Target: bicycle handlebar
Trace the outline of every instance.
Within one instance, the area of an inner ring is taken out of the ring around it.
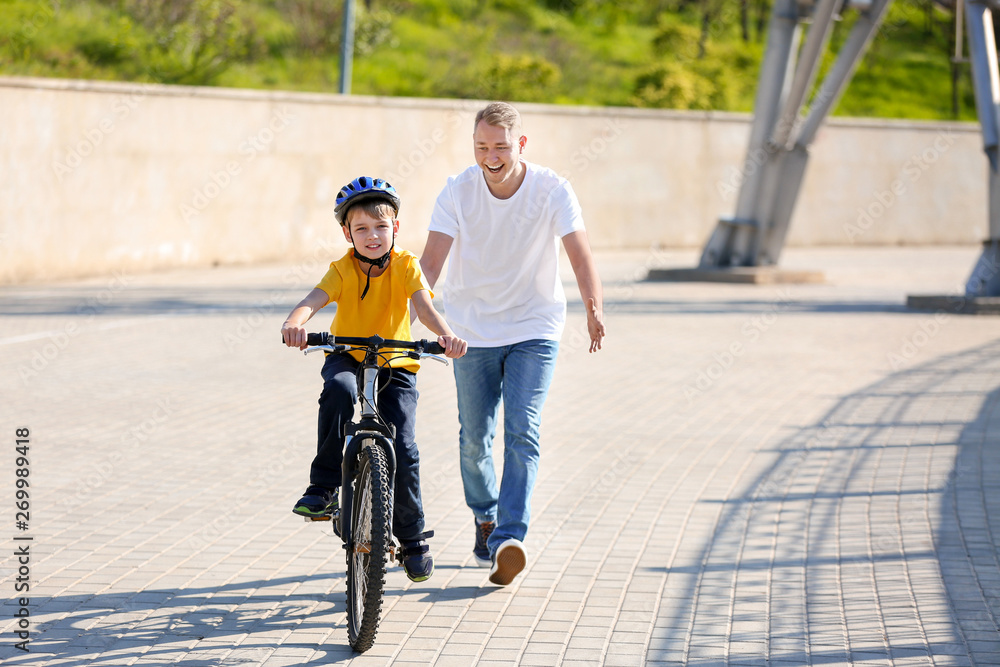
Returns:
[[[366,337],[350,337],[334,336],[327,332],[307,334],[307,345],[313,346],[332,345],[344,345],[367,348],[373,346],[377,349],[388,348],[413,350],[420,354],[444,354],[445,350],[438,342],[424,339],[417,341],[407,341],[384,339],[378,336]]]

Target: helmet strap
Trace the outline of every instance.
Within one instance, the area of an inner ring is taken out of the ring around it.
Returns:
[[[376,266],[381,269],[388,265],[395,240],[395,235],[393,238],[390,250],[383,255],[376,259],[370,259],[359,252],[353,240],[353,233],[350,231],[354,255],[360,262],[369,264],[366,277],[366,284],[361,296],[362,301],[369,291],[371,273]]]

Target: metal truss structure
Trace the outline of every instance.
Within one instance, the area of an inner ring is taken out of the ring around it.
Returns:
[[[754,117],[734,216],[720,219],[703,250],[698,267],[700,271],[746,267],[769,267],[778,263],[807,166],[810,147],[818,131],[835,106],[883,20],[892,0],[776,0],[771,16],[768,41],[755,100]],[[1000,96],[1000,82],[992,16],[993,9],[1000,8],[1000,0],[964,0],[969,45],[978,114],[989,165],[989,238],[966,286],[966,296],[1000,296]],[[835,20],[846,10],[856,10],[860,14],[826,78],[808,100]],[[803,25],[810,24],[803,44]],[[958,0],[956,11],[961,12],[962,0]]]

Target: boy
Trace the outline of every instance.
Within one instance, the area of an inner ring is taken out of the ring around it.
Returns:
[[[302,326],[319,310],[334,301],[338,306],[330,331],[336,336],[380,336],[387,339],[411,340],[409,301],[421,322],[437,335],[447,357],[457,359],[466,352],[466,342],[456,336],[431,303],[432,295],[414,254],[394,248],[400,199],[394,188],[382,179],[359,177],[340,190],[334,212],[352,249],[332,264],[323,279],[292,311],[281,328],[285,345],[305,349],[307,332]],[[395,358],[379,375],[379,413],[396,428],[395,450],[397,462],[392,531],[401,543],[405,573],[412,581],[424,581],[433,574],[433,562],[427,542],[419,484],[419,455],[415,441],[416,373],[420,363],[407,357]],[[292,512],[308,517],[321,515],[339,507],[344,424],[353,418],[356,395],[356,372],[364,353],[328,354],[321,373],[325,384],[320,398],[317,454],[311,466],[309,487]]]

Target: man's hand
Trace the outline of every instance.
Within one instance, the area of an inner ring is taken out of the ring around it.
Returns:
[[[579,230],[561,238],[576,277],[581,296],[586,310],[588,331],[591,339],[590,352],[593,353],[601,348],[606,332],[603,320],[603,299],[601,282],[593,258],[585,230]]]
[[[603,340],[606,335],[606,328],[603,321],[603,314],[598,310],[595,299],[589,298],[587,304],[587,324],[591,342],[589,352],[592,353],[601,349]]]
[[[467,350],[467,343],[465,340],[453,335],[440,335],[437,340],[440,345],[445,348],[445,357],[455,359],[464,356]]]

